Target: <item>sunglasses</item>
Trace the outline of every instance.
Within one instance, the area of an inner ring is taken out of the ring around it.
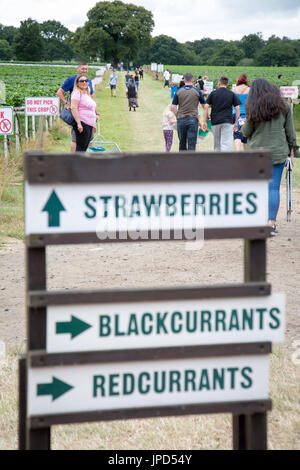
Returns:
[[[82,79],[84,80],[78,80],[79,83],[86,83],[89,81],[86,79]]]

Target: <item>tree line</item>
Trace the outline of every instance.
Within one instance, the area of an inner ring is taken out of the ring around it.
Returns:
[[[57,20],[50,20],[39,23],[33,19],[29,18],[21,22],[20,27],[6,26],[0,24],[0,60],[39,61],[80,60],[110,62],[116,64],[122,61],[126,64],[132,62],[136,64],[149,64],[153,62],[174,65],[185,65],[258,66],[300,66],[300,39],[292,40],[287,37],[280,38],[274,35],[265,40],[260,32],[242,36],[242,40],[228,41],[221,39],[202,38],[198,40],[181,43],[168,35],[151,36],[154,26],[153,16],[151,11],[133,4],[126,4],[119,0],[105,1],[97,2],[87,14],[88,19],[83,26],[72,32]]]

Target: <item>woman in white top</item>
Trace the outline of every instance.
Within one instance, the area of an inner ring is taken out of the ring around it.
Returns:
[[[170,152],[172,146],[173,140],[173,132],[176,128],[176,119],[175,115],[172,111],[171,108],[171,104],[169,104],[165,109],[163,113],[163,119],[162,121],[163,131],[166,147],[166,152]]]

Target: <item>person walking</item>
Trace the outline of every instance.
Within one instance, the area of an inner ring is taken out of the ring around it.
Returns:
[[[179,150],[183,151],[187,150],[191,151],[195,151],[197,141],[198,125],[198,106],[200,102],[204,107],[205,101],[201,91],[197,89],[193,86],[194,80],[193,75],[187,72],[184,76],[184,85],[182,88],[178,89],[174,96],[172,103],[172,110],[177,118],[177,131],[179,139]]]
[[[135,113],[137,106],[138,108],[137,96],[138,98],[138,91],[135,84],[134,76],[132,74],[131,77],[129,81],[128,86],[126,90],[126,94],[128,99],[128,104],[129,110],[130,112],[132,107]]]
[[[82,151],[86,151],[95,130],[95,126],[97,118],[95,101],[91,98],[87,79],[86,75],[83,74],[76,77],[73,91],[71,97],[71,110],[76,123],[73,127],[76,137],[76,152]]]
[[[130,79],[130,74],[129,69],[125,75],[125,83],[127,89],[129,81]]]
[[[237,130],[233,134],[235,147],[236,151],[240,151],[241,145],[242,143],[245,151],[247,148],[247,138],[242,135],[240,131],[240,123],[244,122],[246,118],[245,104],[247,100],[250,88],[247,75],[241,74],[238,78],[234,92],[240,101],[240,116],[238,120],[237,126]],[[235,124],[235,108],[233,108],[233,124]]]
[[[137,70],[136,69],[134,77],[135,85],[137,89],[138,92],[139,86],[139,75]]]
[[[143,72],[144,74],[143,68],[141,65],[139,68],[139,72],[140,80],[143,80]]]
[[[163,75],[164,77],[164,89],[167,85],[167,87],[171,86],[169,84],[170,77],[170,73],[168,69],[166,69]]]
[[[67,99],[66,94],[70,93],[70,96],[73,91],[75,82],[77,76],[83,74],[87,77],[88,71],[88,66],[86,62],[80,62],[77,68],[78,74],[71,76],[66,79],[62,85],[58,90],[56,94],[60,99],[62,105],[70,108],[70,104],[67,103]],[[76,134],[72,126],[71,137],[71,153],[75,152],[76,146]],[[90,95],[94,100],[94,92],[92,82],[89,78],[88,80],[89,89]]]
[[[117,80],[117,76],[115,72],[115,70],[112,71],[114,72],[110,75],[109,82],[110,86],[111,94],[112,97],[116,97],[116,92]]]
[[[280,203],[280,185],[283,169],[288,157],[291,157],[292,165],[294,165],[294,157],[295,153],[298,149],[291,108],[285,102],[281,97],[279,88],[264,79],[260,78],[253,81],[245,107],[247,119],[241,129],[241,133],[248,138],[248,145],[249,149],[267,148],[271,151],[272,159],[272,179],[269,183],[268,222],[272,230],[271,234],[273,235],[277,232],[276,225],[276,221]]]
[[[162,125],[166,148],[166,152],[170,152],[172,146],[173,140],[173,133],[176,128],[176,118],[171,108],[172,104],[170,104],[164,109],[163,116]]]
[[[240,113],[240,101],[234,93],[227,88],[229,81],[227,77],[223,76],[219,78],[218,89],[211,92],[206,101],[204,108],[204,112],[202,128],[203,132],[207,131],[208,110],[211,105],[211,118],[212,130],[214,138],[214,151],[228,152],[232,150],[232,144],[233,128],[236,132],[238,120]],[[235,106],[236,114],[234,127],[232,124],[232,113],[233,108]]]

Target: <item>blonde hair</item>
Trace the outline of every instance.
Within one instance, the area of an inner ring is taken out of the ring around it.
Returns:
[[[174,114],[172,110],[172,104],[169,104],[169,106],[168,104],[164,110],[163,115],[166,115],[170,113],[171,112]]]
[[[80,93],[81,91],[78,85],[78,82],[80,78],[85,77],[87,78],[85,74],[81,74],[77,76],[74,83],[74,89],[78,90]],[[88,82],[87,93],[89,95],[90,95],[90,91],[89,84]]]

